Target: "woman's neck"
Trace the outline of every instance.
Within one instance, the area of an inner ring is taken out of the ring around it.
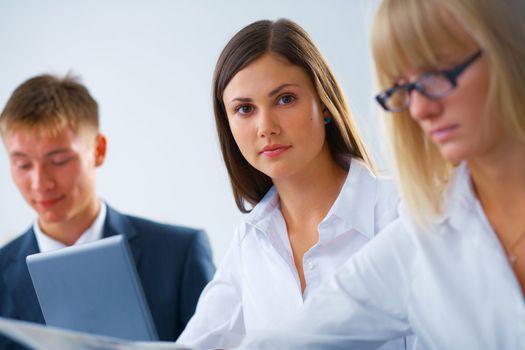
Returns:
[[[330,157],[325,162],[292,177],[279,181],[273,181],[279,194],[281,205],[281,210],[288,226],[292,226],[313,224],[317,225],[326,215],[337,198],[347,176],[347,172],[342,168]]]
[[[468,165],[474,187],[478,198],[491,224],[498,235],[504,246],[511,245],[515,238],[525,231],[525,145],[520,142],[508,142],[507,147],[499,152],[469,160]]]
[[[468,161],[468,165],[471,176],[477,195],[481,202],[488,205],[493,204],[506,209],[512,209],[514,203],[524,202],[525,198],[525,144],[516,142],[510,145],[500,152],[473,159]]]

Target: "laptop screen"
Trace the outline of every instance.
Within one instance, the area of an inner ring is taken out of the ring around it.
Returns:
[[[28,256],[26,261],[37,296],[47,325],[124,339],[142,341],[159,340],[130,251],[125,236],[119,235],[88,243],[72,246],[57,250]]]

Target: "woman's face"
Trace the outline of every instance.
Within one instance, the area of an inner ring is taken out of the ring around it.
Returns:
[[[264,54],[236,74],[225,88],[223,95],[223,100],[233,136],[242,154],[251,165],[274,180],[285,177],[289,177],[316,166],[323,157],[330,157],[328,147],[325,143],[325,128],[323,118],[323,109],[315,89],[309,77],[302,68],[292,64],[283,57],[273,54]]]
[[[502,146],[506,134],[502,116],[486,108],[489,89],[489,77],[490,65],[486,54],[482,52],[482,55],[466,68],[457,79],[457,86],[446,96],[435,100],[429,99],[416,90],[411,92],[409,110],[410,115],[419,125],[428,138],[438,147],[443,157],[453,163],[486,156]],[[432,71],[451,69],[462,63],[480,48],[473,43],[471,45],[467,45],[463,51],[447,55],[441,59],[440,65],[427,70],[412,70],[405,72],[404,77],[407,81],[415,81],[421,74]]]

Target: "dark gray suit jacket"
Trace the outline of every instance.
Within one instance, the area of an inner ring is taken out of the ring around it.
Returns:
[[[121,214],[108,206],[107,214],[103,230],[103,238],[121,234],[126,236],[135,261],[149,307],[160,339],[166,341],[175,341],[193,314],[199,297],[202,290],[212,277],[215,270],[212,260],[212,254],[206,234],[202,231],[184,227],[162,224],[144,219]],[[26,256],[39,252],[35,235],[31,227],[29,230],[0,249],[0,316],[39,323],[45,323],[30,277],[26,263]],[[0,336],[0,350],[25,349]]]

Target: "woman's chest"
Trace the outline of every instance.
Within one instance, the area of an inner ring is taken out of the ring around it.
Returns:
[[[362,236],[350,233],[342,235],[327,242],[317,243],[305,253],[302,260],[306,287],[304,294],[302,292],[298,274],[290,246],[279,242],[264,240],[245,240],[241,251],[242,271],[242,298],[244,319],[247,330],[253,330],[272,326],[291,316],[301,308],[305,300],[309,298],[323,283],[327,279],[332,276],[343,263],[356,251],[368,241]]]
[[[424,244],[413,266],[410,293],[408,297],[408,318],[420,340],[427,348],[446,349],[525,349],[525,303],[518,284],[501,249],[491,240],[490,236],[476,235],[469,235],[467,230],[483,230],[480,226],[470,225],[464,227],[463,232],[451,232],[447,235],[437,236]]]

